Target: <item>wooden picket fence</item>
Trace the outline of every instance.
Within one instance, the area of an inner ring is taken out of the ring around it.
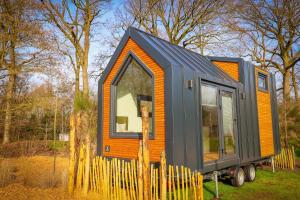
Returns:
[[[141,193],[143,192],[143,180],[140,179],[139,173],[141,173],[140,167],[142,158],[127,161],[115,158],[111,159],[99,156],[97,156],[92,160],[90,169],[89,182],[89,190],[97,193],[101,199],[109,199],[120,200],[127,199],[140,200],[145,199]],[[160,167],[157,167],[153,164],[150,165],[150,179],[149,200],[179,199],[184,200],[192,199],[203,200],[203,178],[200,172],[192,171],[188,168],[183,166],[171,166],[173,165],[166,166],[164,152],[162,154]],[[81,188],[84,181],[84,168],[85,158],[83,157],[85,149],[84,144],[80,149],[80,156],[78,166],[76,184],[77,189]]]
[[[74,133],[70,144],[70,155],[74,156],[73,160],[78,160],[76,173],[76,189],[81,190],[85,195],[89,191],[99,193],[100,199],[127,200],[125,199],[140,200],[159,200],[174,199],[185,200],[192,199],[203,200],[203,177],[200,172],[195,171],[183,166],[167,166],[165,152],[162,152],[159,167],[150,162],[149,139],[149,113],[146,106],[141,106],[142,118],[142,139],[140,143],[138,154],[138,159],[134,160],[124,160],[113,158],[113,159],[97,156],[90,163],[89,154],[89,149],[85,144],[81,144],[79,151],[78,159],[76,159],[76,155],[74,149]],[[69,175],[69,192],[72,192],[74,187],[74,170],[70,166]],[[75,132],[74,122],[70,119],[71,134]],[[89,166],[88,170],[85,166]]]
[[[274,160],[274,164],[275,168],[286,169],[294,170],[295,168],[295,158],[294,147],[290,147],[292,148],[284,148],[280,151],[282,152],[276,156],[275,156]]]

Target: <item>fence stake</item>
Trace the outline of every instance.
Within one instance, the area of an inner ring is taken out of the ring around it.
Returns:
[[[166,167],[166,161],[165,154],[164,150],[161,154],[161,161],[160,166],[161,168],[160,173],[161,171],[160,178],[160,190],[161,194],[160,199],[162,200],[166,200],[166,193],[167,185],[166,181],[167,183]]]
[[[138,198],[139,200],[143,200],[143,161],[142,148],[142,144],[140,141],[138,156]]]
[[[143,176],[144,186],[143,190],[144,194],[144,199],[148,200],[149,198],[150,182],[149,184],[150,178],[150,171],[149,167],[150,163],[149,154],[149,114],[148,109],[146,106],[142,106],[141,108],[142,120],[142,131],[143,137],[142,135],[143,141],[143,150],[142,148],[143,156]]]
[[[272,168],[272,172],[275,173],[274,159],[274,157],[271,157],[271,162]]]
[[[69,163],[69,170],[68,185],[68,189],[69,193],[72,193],[74,189],[74,180],[75,174],[74,176],[75,170],[75,123],[74,114],[71,114],[70,119],[70,151],[69,158],[70,156]]]
[[[215,183],[216,195],[217,200],[219,197],[218,184],[218,172],[216,171],[215,170],[213,174],[214,174]]]

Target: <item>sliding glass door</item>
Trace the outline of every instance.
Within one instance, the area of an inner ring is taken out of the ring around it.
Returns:
[[[203,159],[205,163],[219,160],[226,159],[236,156],[236,127],[235,90],[226,88],[219,86],[212,85],[206,84],[201,85],[201,100],[202,122],[202,133]]]

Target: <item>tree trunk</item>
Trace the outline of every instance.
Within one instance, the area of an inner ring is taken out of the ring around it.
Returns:
[[[287,70],[283,75],[283,99],[286,99],[288,102],[290,95],[290,79],[291,77],[290,70]]]
[[[295,97],[295,101],[297,102],[299,101],[298,86],[296,78],[295,70],[295,66],[293,66],[292,69],[292,80],[294,92]]]
[[[80,81],[79,77],[80,79],[79,75],[80,76],[79,72],[81,71],[79,70],[78,69],[75,73],[75,96],[78,96],[80,92],[80,82],[78,81]]]
[[[85,36],[84,41],[84,50],[83,54],[82,71],[83,89],[83,95],[88,98],[89,94],[89,90],[88,73],[88,64],[89,60],[88,59],[90,43],[90,26],[91,25],[87,24],[86,25],[84,32]],[[89,22],[85,22],[87,23]]]
[[[10,72],[7,87],[6,101],[5,116],[4,127],[3,144],[9,143],[10,139],[10,131],[12,119],[12,105],[14,96],[15,84],[16,80],[16,76],[14,72]]]

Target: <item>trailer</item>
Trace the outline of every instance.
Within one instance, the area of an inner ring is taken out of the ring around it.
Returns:
[[[280,152],[280,144],[275,82],[274,75],[240,58],[214,57],[207,57],[173,44],[130,26],[125,33],[116,50],[100,78],[98,86],[98,128],[97,149],[98,155],[108,157],[126,159],[133,159],[137,158],[142,129],[140,106],[148,106],[150,121],[149,145],[151,162],[159,162],[161,152],[165,150],[167,164],[183,165],[206,174],[210,174],[215,171],[231,177],[233,185],[239,186],[243,184],[244,180],[253,181],[255,177],[255,167],[257,163],[269,159]]]

